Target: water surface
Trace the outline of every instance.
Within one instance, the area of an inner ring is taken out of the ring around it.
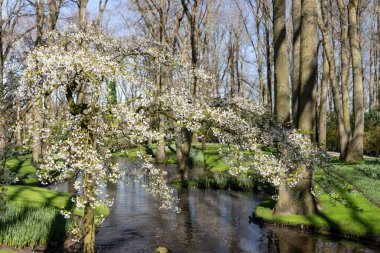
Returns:
[[[173,252],[185,253],[190,252],[198,253],[223,252],[271,252],[292,253],[303,252],[307,253],[320,252],[353,253],[360,252],[378,252],[375,248],[358,243],[341,240],[337,240],[327,237],[303,233],[287,229],[249,223],[249,217],[254,209],[266,196],[250,192],[225,191],[206,189],[177,189],[176,193],[180,199],[179,206],[182,210],[181,214],[159,211],[159,205],[153,197],[146,193],[145,188],[138,182],[132,182],[128,184],[122,183],[115,185],[109,185],[106,189],[106,193],[115,199],[114,204],[110,211],[110,215],[100,227],[96,236],[96,252],[154,252],[158,246],[165,246]],[[119,165],[123,168],[135,166],[135,163],[123,158],[118,158]],[[174,165],[167,165],[170,176],[175,176],[175,169]],[[69,191],[67,184],[60,184],[59,188]],[[192,176],[199,176],[200,169],[192,171]]]

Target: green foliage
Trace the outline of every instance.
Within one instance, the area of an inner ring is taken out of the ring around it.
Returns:
[[[12,247],[22,248],[28,246],[32,247],[50,242],[62,240],[69,231],[73,223],[72,220],[64,219],[57,209],[49,207],[35,207],[26,205],[22,205],[12,202],[7,202],[7,208],[4,214],[0,216],[0,244],[5,244]]]

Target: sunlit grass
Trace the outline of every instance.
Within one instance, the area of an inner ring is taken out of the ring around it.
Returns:
[[[276,202],[269,200],[262,203],[255,209],[255,215],[266,220],[279,222],[283,224],[296,225],[307,225],[319,227],[331,231],[336,231],[354,234],[360,236],[380,234],[380,213],[380,209],[372,204],[360,193],[356,192],[351,194],[345,193],[341,193],[341,196],[362,209],[362,211],[352,208],[346,206],[331,200],[325,193],[318,197],[318,201],[322,208],[319,214],[309,216],[293,215],[281,215],[277,216],[273,215],[272,209],[275,203]]]
[[[6,164],[9,169],[15,173],[19,180],[18,184],[29,185],[37,186],[38,184],[38,179],[36,175],[37,169],[32,165],[31,160],[31,156],[29,155],[24,155],[22,156],[18,156],[7,161]]]
[[[220,144],[206,144],[205,149],[202,154],[202,144],[193,144],[190,154],[190,158],[193,160],[194,164],[203,165],[212,172],[228,172],[229,167],[224,161],[224,157],[218,153],[218,149],[220,148]],[[167,144],[166,148],[166,152],[167,158],[163,163],[173,164],[177,163],[175,144]],[[129,148],[122,152],[114,153],[113,156],[126,156],[130,158],[138,158],[137,153],[140,150],[137,148]],[[152,144],[145,148],[143,151],[154,156],[155,156],[157,149],[157,144]]]
[[[8,202],[6,210],[0,217],[0,244],[4,244],[12,247],[21,248],[29,246],[33,248],[38,245],[42,245],[48,242],[61,241],[69,231],[73,223],[71,219],[65,219],[56,208],[48,207],[36,207],[14,202]]]
[[[336,173],[345,179],[351,184],[366,197],[374,203],[380,206],[380,179],[375,176],[380,174],[380,165],[368,163],[369,164],[347,164],[349,165],[343,164],[336,164]]]
[[[367,175],[357,168],[358,164],[348,164],[336,163],[335,166],[337,168],[336,173],[344,179],[353,187],[354,191],[348,191],[337,186],[335,192],[340,199],[344,200],[345,204],[340,203],[331,199],[326,193],[322,193],[317,200],[322,209],[319,213],[311,216],[289,215],[283,215],[275,216],[272,211],[276,201],[269,200],[262,203],[256,208],[255,215],[265,220],[277,222],[284,224],[295,225],[307,225],[334,232],[348,233],[360,236],[375,235],[380,235],[380,208],[375,205],[380,199],[380,182],[379,180]],[[323,176],[320,170],[316,170],[315,177],[319,177]]]

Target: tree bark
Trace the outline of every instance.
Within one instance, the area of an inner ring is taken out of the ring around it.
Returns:
[[[288,65],[287,52],[286,29],[285,17],[286,7],[286,1],[280,0],[273,0],[273,28],[274,50],[274,61],[275,83],[275,113],[281,121],[286,122],[290,122],[290,97],[289,84]]]
[[[338,4],[338,7],[340,15],[340,26],[341,30],[340,32],[341,52],[340,57],[341,55],[341,69],[342,97],[343,121],[346,133],[349,137],[351,134],[350,118],[349,95],[349,63],[350,65],[349,56],[349,49],[348,51],[349,46],[347,32],[347,14],[346,16],[347,11],[347,7],[344,5],[343,0],[337,0]],[[342,152],[346,154],[346,151]]]
[[[317,53],[318,49],[317,16],[317,6],[315,0],[302,0],[301,5],[301,15],[302,19],[301,24],[300,53],[300,91],[298,111],[298,125],[301,130],[312,131],[315,129],[315,100],[316,96],[315,92],[317,84]],[[311,192],[312,182],[312,173],[304,166],[299,166],[298,171],[302,177],[295,187],[288,189],[282,184],[279,190],[279,199],[274,209],[276,215],[282,214],[295,215],[310,215],[317,212],[316,203],[315,199]],[[311,134],[309,138],[313,138]]]
[[[348,10],[349,24],[348,28],[349,32],[349,38],[352,61],[353,77],[353,97],[354,119],[354,128],[352,138],[349,145],[345,160],[347,162],[359,161],[363,159],[363,149],[364,127],[363,88],[362,77],[362,58],[360,50],[358,30],[357,22],[357,18],[358,0],[349,0]]]
[[[265,19],[264,25],[265,37],[265,44],[266,58],[267,80],[267,101],[269,109],[269,112],[273,112],[272,88],[272,79],[271,48],[270,36],[269,19],[270,21],[269,12],[269,7],[267,1],[264,1],[264,6],[266,10],[266,14],[264,15]]]
[[[325,51],[324,53],[323,51],[323,68],[322,72],[321,89],[320,104],[319,125],[319,133],[318,138],[319,136],[318,142],[319,146],[323,149],[326,149],[326,143],[327,121],[327,99],[328,91],[329,71],[329,67],[328,58]]]
[[[79,0],[79,26],[83,29],[85,27],[86,23],[86,9],[88,1],[89,0]]]
[[[43,143],[41,134],[40,130],[43,126],[43,116],[42,118],[43,110],[43,104],[40,98],[36,103],[33,108],[34,126],[33,136],[32,159],[35,165],[37,165],[41,163],[43,159]],[[36,37],[35,46],[37,47],[41,45],[42,41],[43,30],[44,18],[44,0],[35,1],[36,15]],[[37,84],[40,85],[42,84]]]
[[[334,50],[331,48],[330,43],[328,31],[329,24],[328,23],[328,18],[325,1],[322,1],[321,10],[318,15],[323,14],[319,18],[319,25],[322,35],[323,44],[324,51],[328,60],[329,64],[329,76],[331,84],[332,93],[333,93],[334,110],[336,115],[339,135],[340,159],[344,160],[348,146],[349,140],[349,136],[345,128],[343,118],[342,109],[340,101],[340,94],[338,84],[337,82],[336,67],[334,55]]]
[[[293,123],[296,124],[298,120],[297,118],[298,108],[299,84],[299,79],[300,71],[299,73],[300,65],[300,44],[301,22],[301,0],[292,0],[292,14],[293,36],[293,56],[292,61],[293,59],[292,70],[292,115]]]

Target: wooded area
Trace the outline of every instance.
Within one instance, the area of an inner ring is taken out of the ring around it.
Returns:
[[[296,214],[311,215],[318,212],[313,192],[313,173],[309,167],[321,165],[310,141],[324,151],[340,152],[340,161],[355,162],[363,160],[363,155],[380,156],[380,0],[113,0],[0,0],[0,126],[0,157],[5,168],[6,160],[20,153],[31,151],[33,164],[41,170],[38,174],[40,181],[61,180],[81,175],[86,182],[81,189],[85,194],[80,203],[84,210],[84,243],[86,252],[92,252],[95,238],[95,200],[97,192],[94,181],[101,177],[104,183],[117,181],[119,170],[105,164],[113,151],[119,151],[140,144],[157,144],[155,160],[161,162],[167,161],[166,144],[173,139],[180,178],[187,179],[191,165],[192,144],[199,143],[204,151],[206,143],[237,144],[235,160],[241,148],[253,153],[251,159],[261,164],[275,162],[258,151],[262,147],[276,149],[279,170],[271,174],[258,167],[259,172],[268,176],[270,182],[279,187],[279,199],[274,209],[275,214]],[[169,189],[164,187],[163,193],[156,193],[169,204]],[[98,170],[81,170],[83,163]],[[2,185],[10,184],[4,173]],[[251,133],[243,127],[255,129],[264,129]],[[303,153],[302,143],[310,153]],[[148,172],[155,171],[146,164]],[[307,136],[306,141],[296,134]],[[283,173],[281,165],[288,169]],[[83,152],[89,156],[82,159]]]

